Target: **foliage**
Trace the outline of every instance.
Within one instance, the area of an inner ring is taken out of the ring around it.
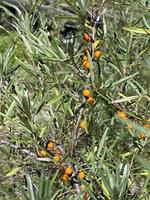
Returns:
[[[55,199],[95,199],[118,200],[131,199],[148,200],[150,196],[150,163],[149,159],[150,131],[150,95],[149,78],[150,72],[149,29],[149,2],[141,0],[135,1],[131,0],[109,1],[101,1],[100,6],[97,1],[77,0],[64,0],[51,3],[52,11],[56,6],[69,10],[69,12],[55,13],[51,16],[40,11],[43,1],[30,1],[30,5],[28,10],[9,4],[15,10],[16,16],[8,9],[8,4],[0,6],[9,20],[11,16],[11,28],[0,26],[4,33],[0,40],[1,47],[0,62],[0,138],[1,160],[0,199],[42,200]],[[66,173],[66,167],[71,166],[71,171]],[[88,90],[88,94],[84,95],[84,90]],[[84,176],[78,176],[81,171]],[[97,57],[93,55],[98,52]]]

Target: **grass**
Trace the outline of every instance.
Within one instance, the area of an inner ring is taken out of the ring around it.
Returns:
[[[64,24],[68,19],[68,15],[58,19],[57,12],[53,17],[53,27],[49,34],[46,28],[46,17],[40,13],[41,21],[40,27],[35,31],[34,23],[36,19],[29,13],[24,12],[15,17],[13,23],[14,32],[8,32],[18,42],[14,44],[8,35],[2,35],[0,42],[0,51],[2,52],[0,74],[1,72],[0,121],[1,140],[0,144],[1,154],[0,199],[41,200],[58,199],[62,200],[83,199],[129,200],[133,199],[146,200],[150,198],[149,188],[150,184],[149,172],[150,168],[149,156],[150,128],[149,121],[150,117],[149,74],[149,5],[144,1],[114,1],[114,5],[109,3],[104,6],[105,10],[102,20],[102,25],[96,26],[95,21],[90,21],[87,11],[94,5],[95,1],[62,1],[76,12],[71,20],[78,25],[75,31],[75,38],[66,39],[63,34],[66,30],[61,31]],[[89,89],[94,102],[90,103],[83,95],[83,89]],[[73,173],[63,180],[67,166],[71,166]],[[103,51],[102,55],[98,60],[93,56],[96,50]],[[90,36],[89,42],[85,41],[82,36],[85,31]],[[91,69],[87,69],[82,60],[84,55]],[[81,180],[78,175],[82,171],[86,176]],[[31,10],[39,8],[37,0]],[[49,141],[53,144],[51,148],[47,148]],[[79,126],[82,120],[84,126]],[[10,15],[7,9],[5,14]],[[85,52],[85,48],[90,49]]]

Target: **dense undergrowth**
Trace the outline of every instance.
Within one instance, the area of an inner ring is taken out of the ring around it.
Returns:
[[[61,8],[69,12],[56,12],[51,15],[41,11],[42,1],[31,1],[28,11],[10,4],[0,5],[10,26],[4,24],[0,27],[2,31],[0,38],[0,144],[1,169],[0,178],[0,199],[41,200],[48,200],[52,199],[61,200],[97,199],[108,200],[126,200],[133,199],[150,200],[150,163],[149,158],[150,150],[150,80],[150,36],[150,5],[148,1],[140,0],[100,1],[102,2],[81,0],[64,0],[51,3],[50,9]],[[10,6],[14,9],[16,14],[10,11]],[[11,24],[9,22],[11,16]]]

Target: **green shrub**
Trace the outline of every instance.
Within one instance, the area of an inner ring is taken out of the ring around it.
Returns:
[[[50,199],[95,199],[121,200],[128,199],[149,199],[150,178],[149,174],[150,168],[149,159],[150,113],[150,104],[148,71],[144,73],[149,67],[149,27],[148,23],[149,9],[146,1],[116,1],[112,4],[108,1],[95,7],[96,1],[67,0],[59,2],[60,13],[54,12],[50,19],[43,13],[38,12],[42,5],[40,1],[31,2],[28,13],[14,6],[18,15],[15,16],[2,6],[6,13],[14,19],[12,25],[14,32],[9,31],[9,36],[3,36],[0,42],[5,46],[1,46],[0,70],[1,80],[0,112],[1,128],[1,186],[2,199],[49,200]],[[61,13],[61,8],[68,10],[67,14]],[[52,3],[51,7],[52,11],[56,9],[56,5]],[[36,22],[40,19],[40,23],[35,27]]]

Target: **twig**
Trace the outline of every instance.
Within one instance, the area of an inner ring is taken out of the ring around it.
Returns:
[[[11,148],[16,149],[22,152],[23,153],[28,154],[28,155],[33,157],[37,157],[36,154],[35,154],[30,151],[26,149],[21,149],[23,148],[18,147],[18,145],[10,144],[12,143],[2,140],[0,142],[0,146],[9,145]]]
[[[95,21],[95,25],[99,22],[102,14],[103,14],[104,6],[107,0],[103,0],[101,4],[100,9],[99,9],[97,17]]]
[[[74,157],[75,157],[76,151],[77,142],[78,138],[79,124],[82,118],[82,116],[84,109],[82,106],[79,111],[79,116],[78,114],[77,122],[73,131],[72,143],[71,152],[71,156]],[[83,105],[85,103],[85,99],[83,99]]]

